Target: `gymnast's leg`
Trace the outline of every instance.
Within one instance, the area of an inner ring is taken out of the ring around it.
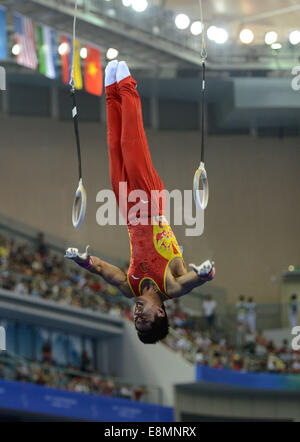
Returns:
[[[122,154],[121,145],[122,121],[122,113],[121,98],[119,94],[118,86],[116,80],[116,74],[118,63],[115,59],[107,65],[105,73],[105,87],[107,116],[107,137],[109,157],[109,161],[111,184],[117,200],[118,205],[120,205],[119,182],[126,182],[126,172]]]
[[[129,190],[142,190],[146,192],[149,200],[152,204],[152,210],[152,214],[156,215],[161,214],[164,203],[164,199],[156,200],[152,192],[152,200],[151,197],[151,191],[156,191],[160,192],[164,191],[164,186],[153,165],[144,129],[142,117],[141,103],[139,95],[136,89],[136,82],[132,77],[125,62],[120,62],[117,71],[117,80],[122,103],[122,129],[121,144],[123,160],[125,165],[128,182]],[[148,209],[149,217],[151,214],[151,210]]]

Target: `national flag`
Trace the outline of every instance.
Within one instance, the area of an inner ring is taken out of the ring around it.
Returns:
[[[103,87],[103,78],[101,60],[101,52],[99,48],[87,44],[85,46],[87,50],[87,56],[85,60],[84,68],[85,76],[85,87],[86,91],[93,95],[100,96],[102,95]]]
[[[13,15],[15,35],[15,41],[20,47],[20,53],[16,56],[18,64],[32,69],[36,69],[38,64],[35,42],[33,26],[32,20],[18,13],[14,13]]]
[[[61,50],[60,50],[62,65],[62,79],[64,84],[69,84],[70,82],[72,69],[73,57],[73,43],[71,38],[65,35],[61,35]],[[82,89],[83,85],[82,78],[80,62],[80,44],[77,39],[75,42],[74,68],[74,84],[76,89]]]
[[[0,6],[0,58],[2,59],[6,59],[7,57],[7,39],[6,20],[6,8]]]
[[[74,65],[74,80],[75,88],[78,89],[82,89],[83,87],[82,75],[81,70],[80,51],[80,44],[78,40],[76,40],[75,43]]]
[[[59,51],[61,56],[62,70],[62,80],[64,84],[68,85],[70,80],[70,73],[72,61],[72,43],[71,39],[67,36],[62,34],[61,39],[60,49]]]
[[[49,78],[54,79],[57,77],[57,69],[56,62],[57,64],[56,35],[56,31],[48,26],[42,25],[38,25],[37,30],[38,53],[39,65],[39,71],[44,75]]]

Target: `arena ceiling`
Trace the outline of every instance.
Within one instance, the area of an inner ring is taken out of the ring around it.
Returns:
[[[271,30],[278,32],[279,40],[284,42],[288,37],[289,32],[296,29],[300,29],[300,4],[298,0],[202,0],[204,10],[205,18],[209,24],[218,24],[229,28],[232,32],[232,36],[238,36],[239,30],[243,27],[249,27],[255,33],[255,42],[259,44],[264,44],[264,37],[265,33]],[[199,0],[166,0],[166,6],[176,12],[184,12],[193,17],[199,16]]]
[[[298,63],[300,54],[299,46],[292,46],[288,40],[290,32],[300,29],[300,2],[295,0],[202,0],[204,14],[207,27],[211,25],[224,27],[229,33],[229,43],[223,47],[225,56],[220,56],[220,64],[224,67],[240,68],[243,63],[245,68],[283,70],[290,71],[291,67]],[[184,12],[190,16],[192,20],[199,17],[199,0],[166,0],[166,7],[172,9],[175,13]],[[282,49],[273,52],[265,43],[265,34],[274,30],[278,35],[278,42],[282,44]],[[239,39],[240,31],[246,27],[254,33],[254,42],[248,46],[243,45]],[[212,47],[212,64],[218,64],[218,52],[214,53],[215,47]]]
[[[199,20],[199,0],[148,0],[149,5],[146,11],[139,13],[124,7],[121,0],[79,0],[79,5],[77,33],[79,38],[99,45],[105,52],[110,47],[118,48],[121,57],[127,60],[137,69],[159,73],[165,72],[170,75],[178,69],[192,69],[201,66],[200,50],[201,46],[201,36],[194,37],[189,30],[180,31],[175,27],[174,19],[177,13],[186,13],[192,21]],[[300,28],[300,4],[295,0],[203,0],[204,19],[207,27],[214,25],[228,30],[229,38],[225,44],[221,45],[208,41],[208,67],[212,70],[237,70],[252,71],[259,70],[290,71],[292,67],[299,63],[299,45],[293,47],[288,40],[289,33]],[[74,0],[0,0],[0,4],[7,6],[12,11],[17,11],[31,17],[35,20],[54,27],[59,31],[71,33],[72,27]],[[264,43],[264,36],[267,31],[277,31],[279,41],[282,45],[281,50],[273,50]],[[239,39],[240,31],[246,27],[254,32],[254,41],[249,45],[242,44]],[[13,44],[13,31],[11,23],[10,44]]]

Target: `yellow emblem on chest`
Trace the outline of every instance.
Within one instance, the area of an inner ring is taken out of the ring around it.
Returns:
[[[182,255],[178,243],[174,234],[165,217],[163,216],[158,216],[154,218],[153,225],[153,240],[156,251],[162,256],[169,261],[177,257],[182,257]]]

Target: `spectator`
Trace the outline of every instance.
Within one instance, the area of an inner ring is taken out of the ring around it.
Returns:
[[[291,368],[291,372],[294,374],[300,374],[300,356],[296,354],[293,355],[293,360]]]
[[[270,373],[279,373],[283,371],[284,370],[284,366],[283,362],[279,359],[274,351],[271,351],[268,356],[267,363],[267,368]]]
[[[98,370],[96,370],[92,378],[91,383],[92,391],[97,392],[95,393],[100,393],[101,391],[101,381],[102,383],[101,377]]]
[[[44,345],[43,344],[42,353],[42,362],[45,363],[52,363],[52,348],[50,340],[46,341]]]
[[[43,271],[43,267],[42,256],[38,253],[36,253],[34,259],[34,261],[32,263],[32,268],[35,274],[41,273]]]
[[[245,339],[247,320],[247,305],[245,301],[245,297],[242,295],[240,295],[239,300],[236,304],[236,345],[238,348],[242,348]]]
[[[246,331],[245,323],[237,322],[236,329],[236,345],[239,349],[243,347],[245,341]]]
[[[256,331],[256,305],[252,297],[249,297],[246,305],[247,313],[247,321],[248,327],[251,333],[254,334]]]
[[[200,365],[204,365],[205,362],[205,358],[203,350],[200,346],[197,351],[195,359],[196,359],[196,363]]]
[[[291,362],[292,356],[290,351],[289,346],[288,340],[284,339],[282,345],[279,350],[278,353],[281,359],[286,365],[287,366],[289,366]]]
[[[274,354],[272,353],[271,352],[268,356],[267,363],[267,368],[270,373],[275,373],[276,371],[276,367]]]
[[[241,371],[243,367],[244,361],[242,356],[237,352],[236,351],[233,355],[231,366],[232,370],[237,371]]]
[[[133,400],[138,401],[140,401],[147,392],[147,391],[146,387],[142,386],[138,386],[140,387],[135,388],[133,392]]]
[[[89,388],[87,380],[83,378],[77,377],[74,381],[74,387],[73,387],[75,392],[86,393],[88,394],[90,392],[90,388]]]
[[[212,299],[211,295],[207,295],[205,300],[202,305],[208,328],[212,330],[215,326],[215,316],[217,305],[216,301]]]
[[[16,294],[21,295],[27,295],[29,294],[28,285],[26,281],[25,280],[21,280],[16,286],[14,291],[15,291]]]
[[[9,256],[9,249],[7,245],[7,243],[1,236],[0,238],[0,266],[5,267],[7,266],[7,264]]]
[[[173,311],[172,320],[172,324],[175,329],[179,328],[184,327],[186,318],[182,310],[181,308],[180,310],[180,306],[177,302],[175,309]]]
[[[267,348],[268,352],[269,352],[273,353],[275,350],[275,346],[273,341],[269,341],[267,344]]]
[[[2,287],[7,290],[12,291],[15,289],[17,283],[16,280],[16,276],[11,274],[4,274],[2,278]]]
[[[112,395],[115,388],[115,387],[114,383],[110,380],[104,380],[102,384],[102,394],[106,396],[110,396]]]
[[[45,243],[44,236],[44,234],[40,232],[37,236],[36,243],[36,249],[38,253],[42,256],[44,256],[46,255],[48,251],[47,247]]]
[[[294,294],[292,295],[291,295],[289,303],[289,313],[290,327],[293,328],[297,326],[298,324],[298,303],[297,296],[298,295]]]
[[[190,351],[192,347],[192,344],[187,337],[188,336],[183,336],[179,338],[177,342],[176,349],[182,353],[183,356],[185,354],[183,353]]]
[[[81,370],[84,372],[92,372],[91,361],[87,352],[84,348],[82,352],[81,363]]]
[[[212,345],[212,341],[208,332],[206,332],[206,333],[203,340],[203,344],[202,344],[204,349],[207,350],[208,350],[208,348]]]
[[[246,322],[247,308],[244,295],[240,295],[239,300],[236,304],[236,319],[238,325],[244,326]]]
[[[19,364],[16,371],[16,380],[18,381],[25,382],[29,381],[29,369],[25,362],[21,364]]]
[[[128,383],[127,385],[123,385],[120,390],[120,396],[125,399],[131,399],[133,395],[133,392],[131,387]]]
[[[46,380],[44,374],[43,374],[41,369],[39,369],[36,374],[36,378],[35,383],[38,385],[44,385],[46,384]]]
[[[256,338],[255,333],[253,333],[249,330],[247,334],[246,332],[245,339],[244,350],[254,355],[256,350]]]
[[[282,343],[282,345],[279,350],[279,353],[284,354],[286,354],[288,351],[289,350],[288,341],[287,339],[284,339]]]
[[[260,330],[259,329],[256,339],[257,344],[263,347],[266,347],[268,343],[267,342],[266,338],[264,336],[262,331]]]
[[[203,332],[199,330],[195,330],[194,333],[194,337],[193,335],[195,345],[198,347],[202,347],[204,343],[204,334]]]

